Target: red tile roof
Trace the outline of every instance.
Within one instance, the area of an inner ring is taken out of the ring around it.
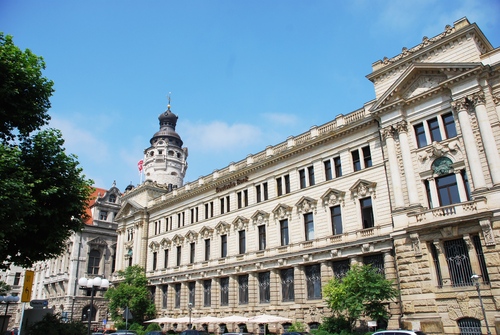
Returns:
[[[94,190],[91,195],[90,199],[88,203],[88,207],[86,208],[86,212],[89,218],[84,222],[84,223],[88,225],[92,225],[93,223],[92,213],[91,208],[93,207],[98,196],[102,197],[107,191],[106,189],[101,188],[93,187]]]

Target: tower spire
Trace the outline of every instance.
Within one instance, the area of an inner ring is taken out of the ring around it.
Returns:
[[[171,92],[169,92],[167,96],[168,100],[167,110],[170,111],[171,94]]]

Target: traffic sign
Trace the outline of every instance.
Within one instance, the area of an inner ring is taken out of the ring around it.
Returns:
[[[30,306],[34,308],[38,308],[40,309],[46,307],[48,307],[48,300],[33,300],[31,301],[30,302]]]
[[[24,281],[23,288],[21,296],[21,302],[30,302],[31,298],[33,282],[34,278],[34,271],[30,270],[26,270],[24,276]]]

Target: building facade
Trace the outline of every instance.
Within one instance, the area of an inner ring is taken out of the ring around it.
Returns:
[[[91,278],[98,276],[109,279],[115,270],[116,240],[116,224],[114,220],[120,208],[121,200],[121,193],[114,183],[112,187],[108,190],[100,188],[95,188],[87,212],[89,217],[82,232],[74,234],[66,243],[67,247],[67,252],[57,258],[38,263],[32,268],[35,272],[32,295],[32,300],[48,300],[48,306],[67,320],[81,320],[87,322],[90,314],[93,327],[105,327],[103,320],[107,319],[107,300],[103,298],[103,292],[96,292],[93,306],[90,306],[90,290],[81,290],[78,284],[78,279],[82,277]]]
[[[433,38],[424,37],[421,43],[394,57],[375,62],[367,78],[374,83],[376,98],[354,112],[338,115],[331,121],[278,144],[189,183],[182,180],[187,154],[177,133],[162,134],[162,118],[175,119],[169,107],[160,117],[160,131],[154,135],[143,159],[163,163],[161,170],[151,170],[144,183],[124,193],[117,218],[116,270],[137,264],[145,268],[159,316],[184,317],[191,312],[193,317],[270,314],[288,317],[314,328],[329,314],[320,289],[334,276],[342,276],[352,264],[372,264],[398,287],[401,296],[388,304],[392,317],[386,322],[389,328],[419,329],[431,334],[460,334],[468,327],[485,330],[485,321],[500,334],[499,219],[500,197],[500,49],[494,48],[476,25],[463,18]],[[479,284],[486,316],[484,320],[476,287],[471,279],[473,273],[482,276]],[[160,142],[165,148],[152,145]],[[274,331],[283,331],[283,324]]]

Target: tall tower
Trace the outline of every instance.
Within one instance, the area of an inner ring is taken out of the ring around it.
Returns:
[[[181,138],[175,130],[178,116],[171,112],[170,107],[170,96],[169,103],[165,112],[159,115],[160,130],[154,134],[150,141],[151,146],[144,151],[143,167],[146,180],[150,180],[159,184],[169,185],[170,184],[174,187],[182,187],[183,181],[187,167],[188,148],[182,148],[183,142]]]

